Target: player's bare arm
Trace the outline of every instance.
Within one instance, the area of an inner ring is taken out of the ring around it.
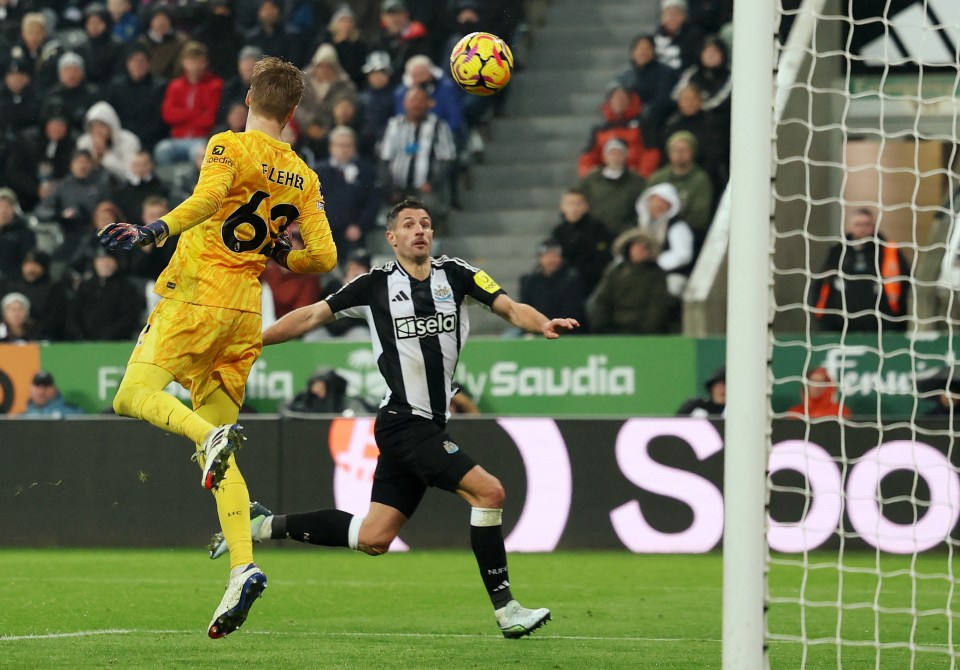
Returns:
[[[316,303],[297,309],[287,314],[266,329],[263,333],[263,345],[268,345],[280,343],[295,339],[316,328],[334,320],[334,316],[328,304],[324,299]]]
[[[563,333],[580,326],[577,320],[570,318],[562,318],[550,319],[528,304],[517,302],[505,294],[500,294],[494,301],[492,305],[493,312],[513,325],[528,332],[537,332],[542,333],[546,339],[557,339]]]

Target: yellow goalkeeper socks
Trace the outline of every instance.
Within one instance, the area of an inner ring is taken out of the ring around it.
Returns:
[[[250,501],[248,489],[244,479],[237,468],[233,455],[229,461],[230,466],[224,479],[214,493],[221,527],[229,551],[231,569],[245,566],[253,562],[253,555],[250,522]]]

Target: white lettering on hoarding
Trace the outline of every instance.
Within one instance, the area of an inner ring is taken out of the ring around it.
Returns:
[[[815,549],[827,541],[838,529],[842,511],[842,485],[840,471],[832,457],[820,446],[804,440],[787,440],[776,445],[770,455],[768,469],[770,475],[785,470],[791,470],[803,474],[808,483],[808,505],[802,519],[795,523],[778,522],[768,516],[768,542],[771,549],[788,553],[801,552]]]
[[[909,441],[893,441],[879,446],[864,454],[849,474],[847,482],[847,514],[854,529],[867,542],[883,551],[906,554],[928,550],[947,540],[960,515],[960,478],[947,458],[940,451],[926,444]],[[930,492],[925,514],[912,524],[898,524],[884,517],[881,511],[880,483],[884,477],[897,469],[914,472],[925,480]]]
[[[495,396],[585,396],[608,395],[632,395],[635,391],[635,369],[629,366],[608,367],[606,355],[589,355],[585,366],[575,367],[522,367],[514,361],[499,361],[490,368],[490,395]]]
[[[723,498],[716,486],[699,475],[659,463],[650,457],[648,449],[653,439],[660,436],[675,436],[687,442],[701,461],[723,449],[723,440],[709,420],[690,419],[629,419],[620,429],[616,442],[616,457],[622,473],[637,486],[651,492],[679,500],[689,506],[693,513],[693,521],[687,529],[676,533],[666,533],[655,530],[646,521],[638,501],[633,500],[610,511],[610,519],[617,535],[628,549],[641,553],[700,553],[709,551],[721,540],[723,529]]]
[[[115,393],[123,376],[125,368],[114,366],[104,366],[98,368],[97,375],[97,386],[98,400],[104,401],[112,397]]]
[[[527,483],[524,507],[519,520],[505,541],[507,551],[552,551],[560,541],[567,522],[572,500],[572,473],[565,441],[554,421],[548,418],[500,418],[497,422],[513,440],[523,460]]]

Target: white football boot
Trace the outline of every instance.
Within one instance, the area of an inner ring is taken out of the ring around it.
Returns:
[[[548,608],[528,609],[521,606],[517,600],[510,600],[505,607],[502,618],[498,622],[502,633],[505,638],[514,639],[529,635],[534,631],[543,626],[552,619]]]
[[[208,629],[209,638],[216,639],[221,638],[240,628],[244,622],[254,602],[268,585],[266,576],[259,567],[251,563],[241,572],[229,578],[224,595],[212,619]]]
[[[192,458],[197,461],[201,456],[204,460],[204,465],[201,482],[203,487],[208,490],[216,490],[226,473],[229,457],[238,449],[246,438],[243,434],[243,429],[238,423],[228,425],[222,425],[210,431],[201,445],[201,449],[196,452]]]

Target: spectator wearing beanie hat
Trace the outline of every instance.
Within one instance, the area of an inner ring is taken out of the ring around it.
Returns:
[[[0,300],[0,343],[21,343],[35,339],[33,323],[30,318],[30,301],[23,295],[19,293],[9,293]]]
[[[67,113],[71,129],[77,131],[82,131],[87,110],[101,97],[97,88],[86,81],[84,57],[73,51],[62,54],[58,61],[58,73],[59,83],[51,88],[44,102],[44,109],[59,108]]]
[[[697,238],[698,248],[703,241],[712,220],[714,189],[708,173],[696,163],[698,143],[692,133],[682,131],[672,134],[667,142],[668,164],[653,174],[648,181],[648,187],[663,183],[670,183],[677,189],[681,203],[680,216],[684,218],[694,231]]]
[[[105,6],[98,3],[87,5],[84,11],[84,22],[83,27],[87,40],[81,51],[84,60],[87,80],[92,83],[99,86],[107,84],[114,75],[119,71],[122,64],[122,43],[111,33],[111,18]]]
[[[603,146],[603,165],[592,170],[582,181],[579,188],[587,198],[593,216],[607,227],[613,237],[636,225],[635,203],[645,188],[645,180],[634,170],[626,164],[627,146],[621,139],[611,138]]]
[[[32,83],[32,76],[27,62],[22,59],[11,59],[5,66],[3,76],[3,85],[0,89],[0,133],[18,134],[35,125],[40,113],[41,100],[36,88]]]

